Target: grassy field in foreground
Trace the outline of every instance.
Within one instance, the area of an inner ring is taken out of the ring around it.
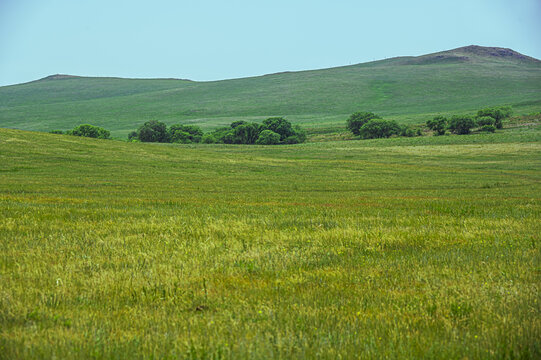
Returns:
[[[257,358],[445,358],[539,358],[541,354],[540,278],[541,188],[541,127],[532,125],[493,134],[314,143],[291,146],[162,145],[109,141],[0,129],[0,358]]]

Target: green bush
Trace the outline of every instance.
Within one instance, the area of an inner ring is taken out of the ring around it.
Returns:
[[[496,129],[497,128],[493,125],[488,124],[480,127],[479,131],[485,132],[489,132],[494,133]]]
[[[179,143],[199,143],[203,135],[203,132],[200,127],[193,125],[182,125],[178,124],[176,125],[172,125],[169,130],[169,138],[170,142]]]
[[[61,130],[52,130],[50,131],[49,132],[49,133],[54,134],[63,134],[63,131]]]
[[[272,117],[274,118],[269,118],[263,121],[261,128],[263,130],[270,130],[280,135],[280,141],[282,141],[286,138],[290,136],[297,135],[291,123],[287,120],[281,117]]]
[[[436,136],[440,136],[445,134],[446,130],[447,123],[447,119],[445,117],[441,116],[436,116],[431,120],[427,120],[426,124],[428,128],[434,131]]]
[[[110,132],[106,129],[88,124],[82,124],[67,132],[66,133],[70,135],[86,137],[102,139],[110,139]]]
[[[233,123],[231,125],[233,128],[233,143],[238,144],[254,144],[258,139],[261,132],[261,126],[256,123],[251,123],[243,122],[242,124],[238,124],[241,122],[236,122],[237,124]],[[235,127],[232,125],[235,124]]]
[[[286,144],[297,144],[302,142],[299,138],[298,136],[292,135],[294,136],[290,136],[285,139],[284,139],[283,143]]]
[[[347,129],[357,136],[361,135],[360,131],[361,127],[371,120],[376,119],[381,119],[381,117],[373,113],[369,112],[356,112],[351,114],[347,121],[347,126],[346,124]]]
[[[493,118],[489,116],[481,116],[476,119],[477,125],[477,126],[481,127],[487,125],[494,125],[496,120]]]
[[[387,138],[393,135],[398,135],[400,132],[400,126],[396,122],[391,120],[377,119],[373,119],[364,124],[360,129],[360,136],[365,139],[382,138]]]
[[[398,135],[405,137],[412,137],[416,136],[416,133],[414,129],[407,125],[404,125],[400,127],[400,134]]]
[[[271,130],[263,130],[259,136],[256,142],[256,144],[261,145],[272,145],[279,144],[280,142],[280,134],[276,133]]]
[[[468,116],[454,116],[450,119],[448,128],[452,132],[456,134],[462,135],[470,133],[472,128],[476,127],[476,124],[472,117]]]
[[[503,128],[503,119],[509,118],[512,114],[512,108],[508,106],[503,106],[499,107],[488,108],[482,109],[477,112],[477,118],[488,116],[492,117],[495,121],[494,126],[499,129]]]
[[[205,144],[209,144],[216,143],[218,142],[214,136],[213,134],[207,133],[209,134],[204,134],[202,137],[201,142]]]
[[[143,142],[157,142],[164,143],[169,142],[170,139],[166,124],[155,120],[151,120],[146,122],[140,126],[136,133],[137,133],[137,139]]]

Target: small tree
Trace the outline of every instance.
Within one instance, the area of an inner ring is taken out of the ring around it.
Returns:
[[[280,142],[280,134],[274,132],[270,130],[263,130],[260,134],[256,142],[256,144],[261,145],[272,145],[279,144]]]
[[[261,130],[259,124],[255,123],[246,123],[235,126],[233,130],[234,138],[234,143],[241,144],[254,144],[259,137]]]
[[[426,124],[428,128],[434,131],[436,136],[440,136],[445,134],[446,130],[447,123],[447,119],[445,117],[441,116],[437,116],[431,120],[427,120]]]
[[[492,117],[495,121],[494,126],[499,129],[503,128],[503,122],[502,120],[507,118],[511,116],[512,112],[512,108],[508,106],[504,106],[500,107],[486,108],[478,111],[477,116],[478,118],[486,116]]]
[[[140,141],[145,142],[160,142],[162,143],[169,142],[169,135],[166,124],[155,120],[145,122],[143,125],[141,125],[137,131],[137,137]]]
[[[391,120],[377,119],[372,119],[363,125],[360,129],[360,136],[365,139],[382,138],[387,138],[393,135],[398,135],[400,132],[400,126],[396,122]]]
[[[472,128],[474,128],[476,125],[475,121],[469,116],[454,116],[450,119],[448,128],[454,133],[461,135],[470,133]]]
[[[373,113],[369,112],[358,112],[351,114],[347,121],[347,126],[346,124],[347,129],[353,133],[354,135],[359,136],[361,127],[371,120],[376,119],[381,119],[381,117]]]
[[[291,123],[287,120],[281,117],[272,117],[274,118],[269,118],[263,121],[262,126],[262,130],[270,130],[280,135],[280,140],[282,141],[286,138],[290,136],[296,135]]]

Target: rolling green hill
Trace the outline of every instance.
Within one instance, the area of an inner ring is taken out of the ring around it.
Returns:
[[[319,70],[281,73],[249,78],[206,82],[172,79],[144,79],[90,78],[62,75],[56,75],[25,84],[0,87],[0,127],[45,131],[55,129],[69,129],[81,123],[89,123],[107,128],[115,136],[122,137],[145,121],[155,119],[169,123],[195,123],[207,129],[227,124],[234,120],[260,120],[270,116],[284,116],[296,123],[309,127],[335,129],[342,127],[348,114],[361,110],[373,111],[403,123],[423,122],[436,113],[470,112],[484,106],[501,105],[513,105],[518,112],[540,111],[541,107],[541,62],[508,49],[471,46],[453,50],[416,57],[401,57],[349,66]]]

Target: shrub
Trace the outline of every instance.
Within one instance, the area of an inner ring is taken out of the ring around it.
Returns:
[[[292,135],[294,136],[290,136],[285,139],[284,140],[284,144],[296,144],[301,143],[301,141],[298,136]]]
[[[481,127],[487,125],[494,125],[495,123],[495,119],[489,116],[483,116],[476,119],[477,125],[477,126]]]
[[[86,137],[102,139],[110,139],[110,132],[106,129],[88,124],[82,124],[67,132],[70,135]]]
[[[128,141],[138,141],[138,136],[136,131],[131,131],[128,135]]]
[[[361,127],[371,120],[376,119],[381,119],[381,117],[373,113],[369,112],[358,112],[351,114],[347,121],[347,126],[346,124],[347,129],[353,133],[354,135],[359,136]]]
[[[52,130],[50,131],[49,132],[49,133],[54,134],[63,134],[63,131],[61,130]]]
[[[256,144],[261,145],[272,145],[279,144],[280,142],[280,134],[276,133],[271,130],[263,130],[260,134],[256,142]]]
[[[485,132],[489,132],[494,133],[496,129],[497,128],[493,125],[488,124],[480,127],[479,131]]]
[[[435,132],[435,135],[440,136],[445,134],[447,124],[447,120],[445,117],[441,116],[437,116],[432,119],[433,120],[428,120],[426,123],[427,127]]]
[[[204,134],[202,137],[201,142],[205,144],[209,144],[216,143],[218,142],[214,136],[215,135],[208,133],[210,134]]]
[[[282,141],[286,138],[290,136],[296,135],[295,131],[293,128],[291,123],[287,120],[281,117],[272,117],[274,118],[269,118],[263,121],[261,128],[263,130],[269,130],[280,135],[280,140]]]
[[[160,142],[162,143],[169,142],[169,134],[166,124],[155,120],[151,120],[141,125],[137,131],[137,137],[139,141],[146,142]]]
[[[472,128],[476,127],[475,121],[469,116],[454,116],[450,119],[448,128],[454,133],[461,135],[470,133]]]
[[[503,106],[501,107],[486,108],[478,111],[477,116],[479,118],[487,116],[491,117],[495,120],[494,125],[496,128],[501,129],[503,126],[503,119],[510,117],[512,113],[512,108],[508,106]]]
[[[412,137],[416,136],[416,132],[411,127],[407,125],[404,125],[400,127],[400,136],[408,137]]]
[[[250,123],[244,122],[241,124],[237,124],[234,128],[232,122],[231,126],[233,129],[233,137],[234,135],[233,143],[238,144],[255,144],[260,135],[261,129],[260,125],[256,123]]]
[[[360,128],[360,133],[361,137],[365,139],[382,138],[387,138],[393,135],[398,135],[400,132],[400,126],[396,122],[391,120],[378,119],[374,119],[369,121]]]
[[[192,125],[182,125],[176,124],[178,125],[172,125],[169,130],[169,138],[171,142],[182,143],[196,143],[200,142],[203,135],[203,131],[198,126]]]

